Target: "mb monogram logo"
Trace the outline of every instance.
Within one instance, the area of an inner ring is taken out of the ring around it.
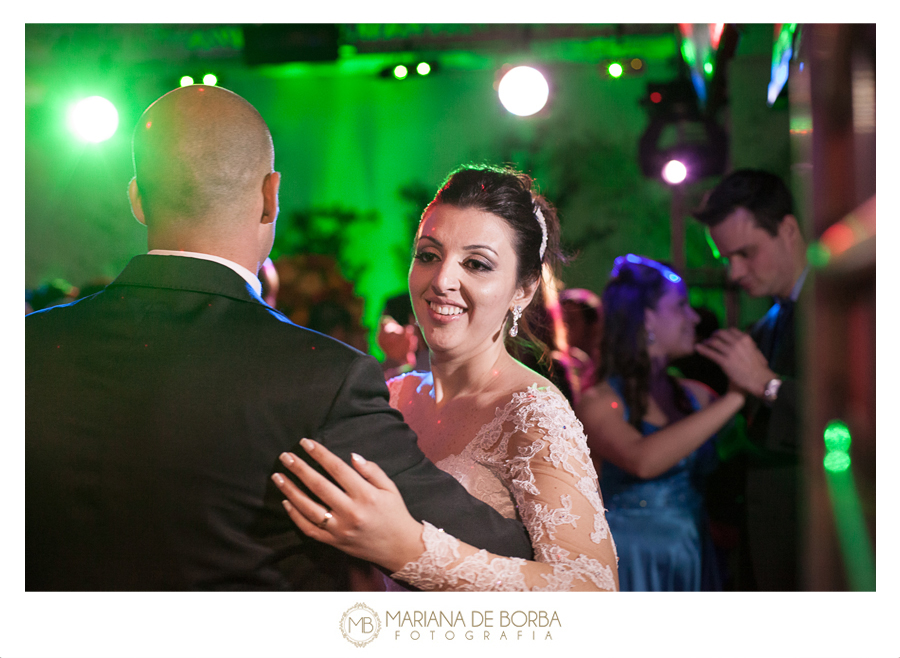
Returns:
[[[365,646],[377,637],[381,627],[381,622],[377,613],[363,603],[357,603],[343,614],[340,624],[340,628],[343,635],[348,641],[359,647]]]

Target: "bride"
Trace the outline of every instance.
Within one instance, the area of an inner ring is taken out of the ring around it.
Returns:
[[[481,166],[457,169],[422,214],[409,275],[409,289],[415,315],[430,352],[431,372],[411,372],[389,382],[391,403],[418,435],[419,445],[427,457],[459,480],[469,492],[510,518],[520,517],[532,539],[535,561],[500,557],[466,544],[409,514],[395,486],[377,465],[353,454],[353,469],[316,442],[305,439],[300,444],[341,486],[336,485],[289,452],[280,459],[322,501],[318,503],[281,475],[272,476],[287,500],[283,503],[293,521],[306,535],[389,569],[393,578],[424,590],[618,590],[617,558],[583,429],[564,397],[549,381],[516,361],[507,350],[506,342],[521,333],[530,336],[528,306],[540,304],[542,271],[558,261],[559,227],[555,211],[544,198],[532,192],[532,178],[511,169]]]

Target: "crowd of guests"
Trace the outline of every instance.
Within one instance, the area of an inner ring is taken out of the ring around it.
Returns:
[[[719,327],[714,312],[689,305],[687,281],[668,264],[629,252],[617,258],[602,291],[563,287],[558,280],[559,222],[552,204],[532,189],[532,178],[508,168],[463,167],[452,174],[422,214],[409,289],[387,300],[379,323],[377,343],[384,355],[381,376],[389,383],[391,403],[415,432],[425,456],[465,484],[467,475],[454,473],[457,458],[488,468],[474,488],[495,487],[488,510],[476,506],[465,524],[470,504],[461,488],[430,470],[407,483],[393,448],[411,437],[373,444],[382,434],[400,436],[395,416],[358,396],[375,389],[363,366],[343,366],[358,357],[304,333],[286,334],[286,327],[306,327],[367,352],[361,301],[330,258],[301,255],[268,260],[277,209],[278,173],[273,171],[271,138],[255,111],[242,99],[217,91],[213,95],[225,135],[250,125],[262,190],[248,188],[231,248],[241,259],[205,258],[219,249],[217,241],[197,232],[187,258],[165,258],[181,224],[165,224],[161,200],[149,228],[151,252],[136,259],[116,282],[93,282],[79,289],[60,280],[26,293],[26,314],[91,297],[74,312],[30,315],[28,400],[50,395],[46,377],[72,385],[85,377],[44,344],[76,348],[79,368],[91,369],[90,351],[101,355],[123,340],[136,313],[144,314],[147,352],[136,358],[143,388],[162,391],[177,372],[179,394],[190,392],[197,376],[190,367],[164,367],[146,355],[168,343],[169,324],[189,338],[155,357],[195,360],[207,368],[214,342],[245,351],[249,341],[267,345],[268,370],[249,359],[239,375],[263,378],[242,384],[258,405],[251,410],[229,381],[231,367],[215,366],[203,385],[214,401],[203,424],[200,401],[175,431],[209,435],[203,451],[216,444],[222,433],[248,431],[248,441],[284,422],[309,425],[309,436],[331,422],[322,414],[338,414],[331,447],[308,441],[301,445],[350,492],[373,486],[385,500],[373,510],[354,510],[381,520],[370,527],[396,529],[388,538],[343,532],[340,508],[351,504],[291,453],[282,453],[283,472],[272,475],[291,521],[307,536],[395,572],[395,578],[424,589],[480,589],[497,585],[496,568],[525,588],[634,590],[798,590],[798,398],[793,313],[806,277],[805,247],[788,190],[776,176],[755,170],[736,170],[711,191],[696,214],[728,262],[730,278],[751,295],[775,297],[774,309],[749,332]],[[59,449],[45,465],[44,445],[65,440],[66,418],[39,421],[28,416],[28,478],[64,500],[65,475],[57,481]],[[155,166],[168,143],[139,130],[135,137],[135,160],[156,186],[130,187],[133,212],[143,224],[148,195],[166,183],[166,169]],[[146,112],[161,127],[169,112],[185,125],[209,120],[207,101],[190,90],[173,92]],[[33,503],[27,514],[30,548],[73,523],[56,505],[52,519]],[[717,443],[732,431],[745,431],[749,449],[728,463],[729,486],[717,488],[715,475],[723,466]],[[37,547],[29,556],[29,589],[59,586],[48,577],[54,567],[76,579],[70,565],[43,566],[48,556]],[[264,495],[275,555],[294,556],[271,490]],[[345,452],[355,469],[335,470],[331,451],[356,434],[365,438],[370,462]],[[518,453],[502,443],[476,458],[486,428],[514,422]],[[208,303],[213,321],[232,326],[219,340],[208,324],[196,330],[198,296],[228,286]],[[313,572],[323,555],[346,574],[354,568],[304,544],[301,568]],[[734,516],[716,518],[709,503],[731,495],[740,509]],[[568,488],[560,509],[540,491],[549,481]],[[286,476],[288,471],[312,488],[326,505],[310,500]],[[129,295],[130,311],[102,291],[110,283]],[[434,556],[462,550],[459,566],[436,565]],[[518,509],[531,536],[530,547],[521,547],[522,528],[510,524]],[[273,573],[261,573],[254,586],[289,586]],[[445,425],[431,416],[441,396],[448,396]],[[594,530],[571,522],[573,498],[577,516],[594,515]],[[244,586],[207,573],[204,586]],[[322,372],[305,376],[311,365],[289,366],[294,358],[311,359]],[[107,575],[92,588],[118,588],[120,576]],[[476,547],[489,547],[499,555],[488,568]],[[429,507],[434,493],[446,488],[449,504]],[[272,432],[272,444],[289,450],[284,430]],[[543,449],[557,471],[547,474],[537,458]],[[481,575],[469,582],[455,575],[463,565]],[[443,512],[448,535],[429,534]],[[145,441],[153,442],[155,425],[139,422]],[[98,328],[92,343],[77,332],[89,324]],[[286,387],[271,400],[274,371]],[[223,419],[224,400],[230,400],[237,416]],[[309,410],[312,420],[293,417],[299,406]],[[397,543],[401,527],[409,532],[401,551]],[[548,541],[563,533],[566,550]],[[162,579],[163,587],[197,586]],[[465,314],[467,332],[453,333]],[[251,453],[265,471],[265,454]],[[209,536],[183,551],[197,552]],[[100,329],[114,317],[107,339]],[[245,304],[255,302],[277,319]],[[199,461],[205,453],[183,450]],[[154,565],[167,575],[172,564]]]

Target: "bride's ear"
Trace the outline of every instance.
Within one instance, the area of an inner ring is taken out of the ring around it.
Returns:
[[[537,288],[540,283],[540,279],[538,279],[517,289],[516,293],[512,301],[513,305],[521,306],[523,310],[530,304],[536,292]]]

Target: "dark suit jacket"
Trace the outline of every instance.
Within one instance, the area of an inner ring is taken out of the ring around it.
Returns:
[[[801,411],[797,364],[796,307],[786,322],[778,323],[776,304],[751,330],[751,335],[768,359],[769,367],[781,377],[782,383],[775,402],[769,405],[752,398],[744,411],[747,424],[747,435],[756,450],[748,458],[746,479],[746,503],[748,542],[754,578],[759,589],[770,591],[799,590],[799,519],[800,491]]]
[[[497,553],[531,558],[531,546],[523,527],[473,498],[453,479],[426,460],[400,414],[389,407],[387,391],[378,361],[330,338],[297,326],[266,305],[238,274],[221,264],[186,257],[147,255],[135,257],[117,279],[102,292],[69,305],[26,316],[26,590],[347,589],[345,555],[304,536],[289,519],[269,475],[281,470],[278,454],[291,450],[304,456],[297,442],[305,436],[319,441],[347,460],[352,450],[379,464],[396,482],[413,516],[430,522],[465,541]]]
[[[800,445],[797,368],[797,343],[795,327],[796,310],[782,326],[777,326],[777,313],[779,306],[775,305],[749,332],[761,350],[774,343],[767,356],[769,367],[781,377],[782,382],[776,401],[769,406],[757,400],[750,409],[747,417],[749,434],[756,445],[762,449],[761,462],[796,462],[799,455]]]

